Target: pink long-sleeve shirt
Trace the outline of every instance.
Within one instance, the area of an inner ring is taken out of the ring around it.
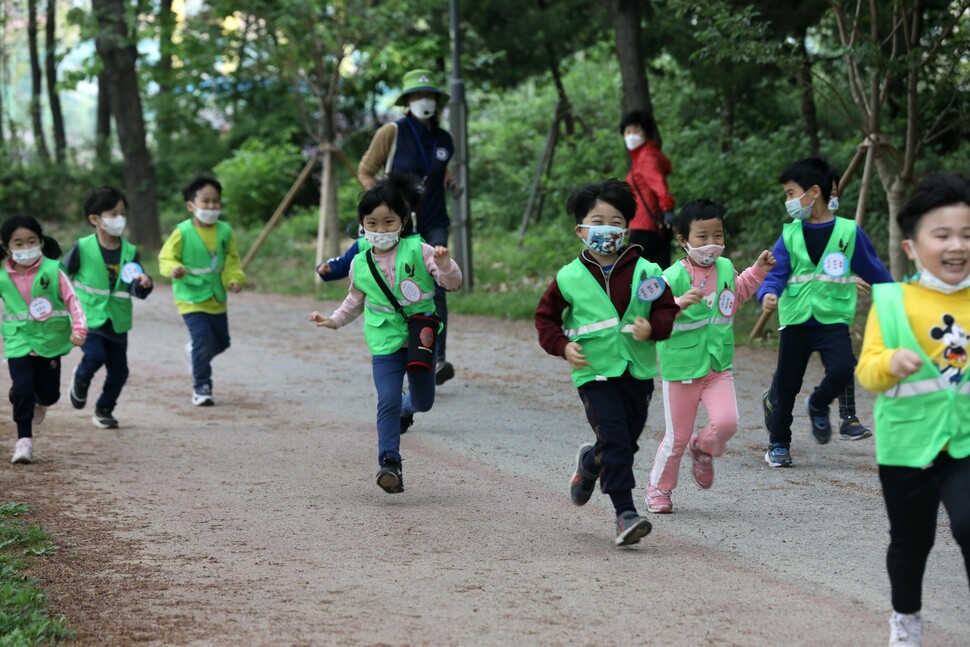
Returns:
[[[736,274],[735,280],[736,302],[736,308],[754,296],[765,278],[767,273],[755,263],[740,274]],[[688,274],[698,280],[702,279],[710,270],[712,280],[707,280],[704,289],[704,295],[709,305],[713,302],[714,294],[718,287],[716,266],[705,268],[694,265],[686,258],[682,258],[678,262],[687,270]],[[680,306],[682,294],[674,298],[676,303]]]
[[[460,287],[462,279],[461,269],[452,258],[444,267],[439,267],[434,260],[434,248],[429,245],[422,243],[421,248],[425,267],[435,280],[437,284],[448,290],[454,290]],[[349,277],[350,283],[348,294],[336,311],[330,317],[338,328],[351,322],[363,313],[365,300],[365,295],[354,285],[354,277],[353,264],[351,264]],[[387,254],[373,254],[377,266],[391,287],[396,284],[396,267],[397,247]]]
[[[86,337],[88,328],[84,311],[77,297],[70,279],[63,270],[59,269],[58,273],[59,281],[59,294],[71,316],[72,324],[72,333],[76,334],[81,337]],[[23,272],[15,268],[12,259],[8,258],[5,265],[6,270],[27,305],[31,302],[32,294],[32,288],[35,276],[42,262],[42,258],[38,260]]]

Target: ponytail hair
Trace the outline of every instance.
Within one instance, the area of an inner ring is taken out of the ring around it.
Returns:
[[[402,221],[401,237],[412,234],[414,229],[413,215],[417,210],[424,192],[423,182],[416,175],[399,173],[392,173],[377,181],[371,188],[363,192],[360,196],[358,207],[358,223],[362,224],[364,217],[370,214],[382,204],[386,206],[400,217]]]
[[[4,259],[8,253],[10,240],[14,232],[20,228],[28,229],[37,235],[41,242],[42,252],[45,257],[52,259],[57,259],[61,257],[62,251],[60,246],[55,239],[44,234],[43,228],[37,220],[31,216],[19,215],[10,215],[0,227],[0,241],[2,245],[0,249],[0,260]]]

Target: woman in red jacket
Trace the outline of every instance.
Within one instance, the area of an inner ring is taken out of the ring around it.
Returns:
[[[671,225],[673,221],[675,204],[667,185],[666,178],[672,171],[672,165],[650,136],[655,130],[654,118],[644,111],[633,111],[624,116],[620,124],[620,132],[624,139],[631,163],[626,179],[636,195],[637,203],[636,215],[629,225],[629,243],[640,245],[643,249],[642,256],[664,268],[669,267],[671,260]]]

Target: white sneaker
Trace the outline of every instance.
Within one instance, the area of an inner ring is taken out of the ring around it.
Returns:
[[[192,351],[193,347],[191,339],[184,347],[184,352],[186,357],[188,370],[189,374],[192,375],[194,374],[193,370]]]
[[[46,417],[47,407],[42,405],[36,404],[34,411],[33,424],[37,425],[42,424]]]
[[[212,394],[198,393],[193,392],[192,401],[193,406],[214,406],[214,401],[211,395]]]
[[[19,463],[26,464],[32,463],[33,459],[32,453],[33,451],[33,444],[31,438],[20,438],[16,444],[11,463],[15,464]]]
[[[921,640],[923,623],[920,613],[910,614],[902,614],[894,611],[889,620],[890,630],[889,647],[921,647],[922,643]]]

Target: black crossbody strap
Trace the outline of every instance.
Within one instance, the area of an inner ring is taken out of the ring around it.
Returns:
[[[647,212],[649,217],[654,221],[658,228],[663,229],[665,226],[662,218],[657,218],[655,214],[648,207],[641,190],[634,178],[633,180],[633,185],[640,198],[641,203]]]
[[[372,249],[368,249],[365,253],[367,262],[374,278],[383,292],[397,312],[407,321],[408,318],[400,304],[389,287],[383,275],[377,267],[372,254]]]

